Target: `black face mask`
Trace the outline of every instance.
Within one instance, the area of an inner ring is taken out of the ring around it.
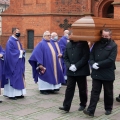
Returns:
[[[109,39],[107,38],[105,38],[101,37],[100,42],[103,44],[107,43]]]
[[[15,33],[16,37],[20,37],[20,33],[16,33],[16,35]]]

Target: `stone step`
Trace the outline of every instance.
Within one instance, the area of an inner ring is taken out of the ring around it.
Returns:
[[[26,49],[27,54],[28,53],[30,53],[34,50],[32,49]]]

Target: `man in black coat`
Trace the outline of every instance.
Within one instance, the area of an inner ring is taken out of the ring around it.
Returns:
[[[90,116],[94,116],[95,111],[97,103],[99,99],[99,97],[101,90],[103,84],[104,92],[104,108],[106,112],[104,113],[107,115],[111,114],[113,105],[113,83],[115,79],[115,71],[114,73],[115,67],[115,62],[117,54],[117,46],[115,42],[111,39],[111,34],[112,34],[111,30],[107,29],[104,29],[102,32],[102,36],[100,40],[101,41],[96,42],[93,47],[90,56],[90,61],[89,59],[90,64],[92,67],[92,71],[91,76],[93,80],[92,83],[92,87],[90,103],[87,109],[83,111],[84,113]]]
[[[67,67],[67,81],[67,86],[65,94],[65,98],[63,103],[63,107],[59,107],[60,110],[65,110],[63,111],[69,112],[71,105],[75,90],[76,82],[77,82],[79,90],[80,106],[81,107],[77,110],[81,111],[85,109],[87,101],[87,83],[86,76],[90,75],[88,60],[89,60],[89,55],[90,53],[88,43],[85,41],[75,42],[71,40],[70,40],[71,41],[67,44],[64,56],[65,63]],[[69,31],[69,39],[71,39],[72,34]]]

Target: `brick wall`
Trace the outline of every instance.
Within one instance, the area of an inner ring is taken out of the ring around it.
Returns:
[[[85,10],[87,10],[88,5],[87,0],[45,0],[11,0],[10,3],[10,7],[3,13],[2,18],[2,43],[4,47],[8,37],[11,35],[11,30],[13,27],[17,27],[20,29],[22,37],[21,36],[21,41],[23,45],[24,48],[27,48],[27,30],[34,30],[34,46],[41,40],[43,32],[47,30],[48,30],[51,32],[56,31],[58,34],[60,38],[63,34],[63,30],[65,29],[59,27],[60,24],[63,24],[65,19],[66,19],[70,22],[67,23],[71,24],[78,19],[79,19]]]
[[[34,46],[41,40],[43,32],[47,30],[48,30],[51,32],[56,31],[58,34],[60,38],[63,34],[63,30],[65,29],[59,27],[60,24],[63,24],[65,19],[69,20],[68,21],[68,24],[72,24],[74,22],[86,13],[90,13],[91,11],[91,9],[94,10],[95,13],[96,9],[93,9],[94,6],[99,8],[99,5],[104,2],[107,2],[107,0],[103,0],[95,1],[91,0],[93,2],[92,3],[88,0],[10,0],[10,6],[2,15],[2,35],[0,39],[1,39],[3,47],[5,47],[6,42],[8,38],[11,34],[11,30],[13,27],[17,27],[20,29],[21,33],[21,37],[20,39],[24,48],[27,48],[27,31],[30,30],[34,30]],[[116,18],[120,18],[120,7],[119,5],[115,5],[114,14],[115,12],[114,17]],[[118,41],[115,42],[118,44],[118,51],[120,54],[120,42]],[[120,57],[118,53],[117,61],[118,60],[120,60]],[[119,2],[120,0],[116,0],[114,1]],[[91,8],[91,4],[92,4],[93,7]],[[108,0],[108,1],[112,1],[110,0]]]
[[[114,18],[116,19],[120,19],[120,0],[114,0],[114,4],[113,2],[114,8]],[[114,41],[117,43],[118,47],[118,49],[117,60],[120,60],[120,40],[116,40],[118,41]]]

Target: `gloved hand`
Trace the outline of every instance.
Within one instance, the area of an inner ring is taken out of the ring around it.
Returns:
[[[94,63],[92,66],[92,68],[97,70],[98,68],[99,70],[98,63]]]
[[[72,63],[69,69],[70,70],[73,72],[75,72],[77,69],[75,65],[73,64]]]

